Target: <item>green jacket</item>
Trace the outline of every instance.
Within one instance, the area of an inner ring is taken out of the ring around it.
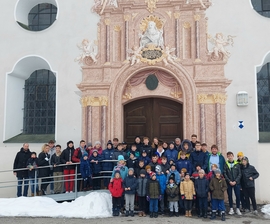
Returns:
[[[215,176],[210,182],[209,187],[212,193],[212,198],[215,199],[224,200],[224,193],[227,189],[227,185],[225,179],[221,178],[222,179],[217,179]]]
[[[147,193],[147,196],[151,197],[149,198],[152,199],[158,199],[161,194],[160,185],[158,181],[156,180],[149,179],[147,183],[146,189]]]

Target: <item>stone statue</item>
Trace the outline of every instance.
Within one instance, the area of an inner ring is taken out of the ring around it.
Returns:
[[[170,50],[169,46],[166,46],[164,52],[165,50],[165,55],[166,55],[164,59],[163,60],[163,61],[166,67],[167,66],[169,61],[171,63],[174,64],[177,59],[178,58],[174,55],[171,55],[172,52],[176,50],[176,48],[171,48]]]
[[[105,10],[106,6],[111,5],[116,8],[118,8],[118,4],[117,0],[94,0],[95,2],[93,8],[92,6],[92,11],[96,11],[100,6],[101,8],[101,9],[99,13],[100,15],[103,14],[104,10]]]
[[[97,55],[97,45],[93,42],[95,41],[89,41],[88,39],[84,39],[81,44],[79,44],[77,45],[80,50],[82,50],[82,51],[81,55],[76,58],[75,61],[79,61],[79,63],[83,63],[83,62],[86,57],[90,57],[96,65],[97,61],[96,57]]]
[[[141,54],[140,55],[141,48],[139,47],[140,48],[136,47],[133,47],[133,49],[128,49],[127,52],[132,55],[128,57],[127,60],[129,60],[131,64],[131,66],[135,64],[135,63],[139,63],[140,62]]]
[[[213,49],[214,57],[217,58],[215,59],[220,58],[219,53],[222,53],[224,58],[226,59],[226,58],[230,57],[230,52],[225,49],[225,46],[229,45],[233,46],[233,39],[234,37],[230,35],[228,35],[227,40],[224,38],[222,33],[217,33],[215,37],[216,38],[210,38],[210,42],[214,45]]]
[[[198,0],[203,8],[206,8],[205,4],[204,6],[203,0]],[[189,4],[190,2],[190,0],[186,0],[186,4]]]
[[[158,29],[155,22],[153,21],[149,21],[148,24],[146,31],[144,33],[139,35],[140,37],[140,48],[146,48],[151,44],[155,45],[157,47],[161,47],[162,49],[164,44],[163,39],[163,31]]]

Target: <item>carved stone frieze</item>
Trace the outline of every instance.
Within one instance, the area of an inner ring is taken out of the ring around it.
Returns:
[[[107,106],[108,104],[108,97],[106,96],[101,96],[97,97],[91,96],[85,96],[81,98],[81,101],[82,107],[93,106],[95,107],[100,106]]]

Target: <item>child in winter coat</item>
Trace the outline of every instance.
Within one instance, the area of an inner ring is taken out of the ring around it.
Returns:
[[[93,180],[92,181],[93,186],[93,190],[99,190],[101,187],[101,179],[99,177],[101,176],[100,172],[102,169],[102,164],[100,163],[101,159],[101,157],[99,153],[98,155],[98,150],[94,149],[92,154],[89,159],[90,161],[92,173]],[[98,178],[95,178],[96,177]]]
[[[180,191],[182,200],[184,200],[184,205],[186,213],[185,215],[186,217],[190,217],[192,216],[191,212],[192,208],[192,201],[196,199],[195,190],[193,181],[190,178],[189,172],[185,174],[185,179],[180,185]]]
[[[145,170],[145,168],[144,161],[142,160],[138,162],[138,165],[135,172],[137,178],[141,177],[140,176],[140,174],[141,170]]]
[[[207,174],[206,178],[208,179],[209,182],[214,176],[215,178],[215,171],[218,167],[217,164],[212,164],[211,167],[211,171]]]
[[[192,166],[189,160],[187,159],[186,154],[185,152],[181,151],[180,154],[180,158],[181,159],[177,160],[176,164],[176,168],[179,173],[180,173],[183,168],[184,168],[188,171],[187,172],[191,173],[192,171]]]
[[[146,189],[147,181],[148,181],[146,177],[146,172],[143,168],[140,172],[140,173],[137,183],[138,181],[137,188],[137,192],[139,207],[139,217],[145,217],[146,215],[146,207],[147,203],[146,198]]]
[[[36,175],[36,180],[35,177],[35,172],[37,172],[36,167],[37,169],[38,164],[38,160],[35,152],[31,152],[31,158],[28,159],[27,163],[28,173],[30,184],[31,192],[31,196],[35,196],[34,195],[39,193],[38,181],[37,176],[38,178],[38,172]]]
[[[171,175],[169,178],[169,182],[166,188],[167,198],[169,202],[170,213],[170,217],[174,216],[173,215],[173,212],[175,212],[175,216],[179,217],[178,209],[179,193],[179,188],[175,183],[174,179],[174,175]]]
[[[111,178],[111,180],[114,176],[115,171],[119,171],[120,173],[120,175],[123,180],[127,177],[128,173],[128,169],[125,165],[124,155],[123,157],[123,155],[119,155],[118,157],[118,161],[117,165],[113,168],[113,170]]]
[[[60,145],[56,145],[55,148],[56,151],[55,152],[52,156],[51,160],[51,164],[53,167],[54,185],[54,193],[57,194],[62,193],[63,183],[63,166],[59,166],[61,163],[61,147]]]
[[[113,216],[119,216],[120,209],[121,205],[121,201],[122,195],[124,191],[123,186],[123,181],[120,175],[120,171],[118,170],[117,169],[114,173],[114,178],[110,180],[110,182],[108,188],[109,190],[112,195],[113,213]]]
[[[127,152],[127,156],[130,157],[130,153],[133,153],[136,158],[138,159],[140,156],[140,152],[137,148],[136,144],[132,144],[131,147],[131,149]]]
[[[199,176],[200,177],[195,180],[195,189],[198,202],[199,209],[199,213],[198,217],[202,217],[207,218],[208,196],[209,187],[209,183],[205,176],[205,171],[202,169],[198,171]]]
[[[85,191],[90,188],[91,185],[92,173],[90,161],[88,159],[88,153],[85,151],[82,156],[81,158],[80,165],[80,169],[81,175],[83,179],[83,191]]]
[[[167,183],[170,181],[168,181],[171,174],[174,174],[175,176],[175,182],[178,186],[180,183],[180,175],[178,171],[176,170],[176,166],[174,162],[173,164],[172,162],[171,167],[167,176]]]
[[[160,164],[162,169],[162,173],[166,175],[169,173],[170,166],[167,161],[167,158],[164,156],[162,156],[161,159],[161,164]]]
[[[147,152],[144,148],[141,152],[141,158],[140,156],[139,160],[143,160],[146,167],[151,161],[150,157],[147,156]]]
[[[162,198],[161,197],[160,185],[156,178],[156,174],[154,172],[150,172],[150,178],[147,183],[147,201],[149,201],[149,206],[150,218],[157,218],[158,216],[158,200]]]
[[[161,198],[159,204],[160,210],[160,212],[163,216],[164,212],[164,196],[166,188],[166,184],[167,180],[166,176],[162,173],[161,174],[162,170],[160,165],[157,165],[155,169],[156,173],[156,179],[159,181],[161,194]]]
[[[227,185],[225,179],[224,180],[221,176],[221,171],[220,169],[216,169],[215,172],[215,176],[210,182],[209,187],[212,192],[212,214],[210,219],[216,219],[216,213],[218,209],[221,211],[221,220],[224,221],[225,221],[225,212],[224,197],[224,193],[227,189]]]
[[[125,195],[126,207],[126,211],[125,215],[127,218],[130,214],[131,217],[134,217],[134,204],[135,196],[137,185],[137,180],[134,174],[134,170],[133,168],[129,168],[128,172],[128,176],[125,179],[123,184],[124,184]]]
[[[135,170],[138,166],[138,160],[136,156],[135,158],[135,154],[134,152],[130,152],[129,155],[129,159],[127,159],[126,163],[128,168],[133,168]]]

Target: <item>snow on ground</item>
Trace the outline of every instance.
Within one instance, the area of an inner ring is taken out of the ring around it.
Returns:
[[[43,197],[27,197],[11,198],[7,199],[1,198],[0,201],[0,216],[19,216],[42,217],[56,217],[79,218],[84,218],[107,217],[112,217],[112,205],[111,194],[104,192],[92,192],[87,195],[79,197],[75,201],[69,202],[58,203],[51,198]]]
[[[261,212],[265,214],[266,218],[270,218],[270,204],[266,204],[268,205],[265,205],[262,207]]]

